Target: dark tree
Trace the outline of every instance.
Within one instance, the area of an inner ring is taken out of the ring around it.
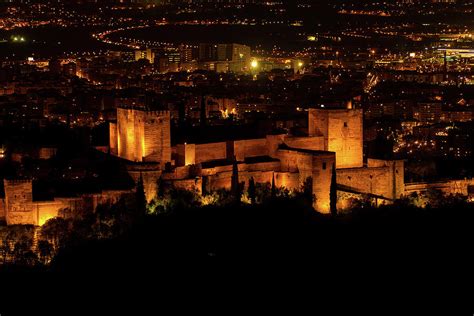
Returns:
[[[238,168],[237,159],[234,157],[232,173],[231,184],[231,193],[235,204],[239,204],[241,199],[241,191],[240,187],[239,178]]]
[[[333,216],[337,215],[337,185],[336,168],[335,164],[333,164],[332,169],[332,174],[330,188],[330,211]]]
[[[164,197],[165,193],[164,186],[164,182],[162,176],[160,176],[157,181],[157,197],[161,199],[162,198]]]
[[[141,218],[145,215],[146,215],[146,212],[147,202],[144,187],[143,178],[141,173],[137,183],[136,190],[136,208],[138,217]]]
[[[255,182],[252,176],[249,181],[248,190],[247,189],[248,195],[248,196],[252,204],[256,204],[256,191]]]
[[[47,264],[48,262],[52,257],[54,252],[52,244],[49,241],[45,240],[39,240],[37,245],[39,256],[41,260],[44,264]]]
[[[311,177],[307,177],[303,184],[302,193],[303,191],[303,197],[306,202],[311,205],[313,204],[315,198],[313,194],[313,178]]]
[[[277,192],[275,183],[274,174],[272,176],[271,192],[271,197],[272,199],[276,198],[276,196]]]

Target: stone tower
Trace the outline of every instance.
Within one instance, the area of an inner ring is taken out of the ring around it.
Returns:
[[[30,224],[35,225],[37,221],[35,217],[33,203],[33,191],[32,180],[4,180],[5,202],[5,214],[7,225],[24,224]]]
[[[162,166],[171,161],[170,113],[169,111],[150,111],[142,109],[130,108],[117,108],[117,125],[112,124],[110,134],[110,145],[111,151],[116,153],[120,157],[133,162],[159,162]]]
[[[336,153],[336,168],[358,168],[363,166],[363,113],[361,109],[309,109],[309,136],[318,136],[324,138],[324,150]]]

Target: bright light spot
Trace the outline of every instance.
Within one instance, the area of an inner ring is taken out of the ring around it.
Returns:
[[[258,66],[258,61],[256,60],[252,60],[251,63],[251,67],[253,68],[257,68]]]

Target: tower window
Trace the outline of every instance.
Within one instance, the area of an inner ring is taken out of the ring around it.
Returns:
[[[346,122],[344,122],[344,127],[348,128],[346,127],[348,127],[348,123]]]
[[[322,167],[323,170],[326,170],[327,169],[327,165],[326,162],[323,162]]]

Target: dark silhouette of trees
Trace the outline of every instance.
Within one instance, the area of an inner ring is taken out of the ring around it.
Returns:
[[[239,178],[238,166],[237,159],[234,157],[232,172],[231,183],[231,194],[233,198],[233,202],[236,204],[240,204],[241,196],[242,192],[240,187]]]
[[[137,182],[136,189],[135,198],[136,196],[136,203],[137,219],[140,220],[146,215],[147,209],[147,202],[144,187],[143,178],[141,174]]]
[[[249,180],[248,188],[247,193],[248,191],[248,196],[250,200],[252,205],[256,204],[256,191],[255,182],[252,176]]]
[[[160,200],[161,199],[165,196],[165,191],[164,182],[162,177],[161,174],[157,181],[157,196]]]
[[[304,200],[308,205],[312,205],[314,203],[315,199],[315,197],[313,193],[313,178],[311,177],[307,177],[304,182],[303,185],[301,192],[302,190],[302,195]]]
[[[52,244],[48,241],[43,239],[38,241],[38,246],[37,244],[38,249],[38,253],[39,257],[43,264],[47,264],[51,259],[53,255],[54,251]]]
[[[276,198],[277,194],[277,190],[276,188],[274,174],[272,174],[271,192],[271,197],[272,199]]]

